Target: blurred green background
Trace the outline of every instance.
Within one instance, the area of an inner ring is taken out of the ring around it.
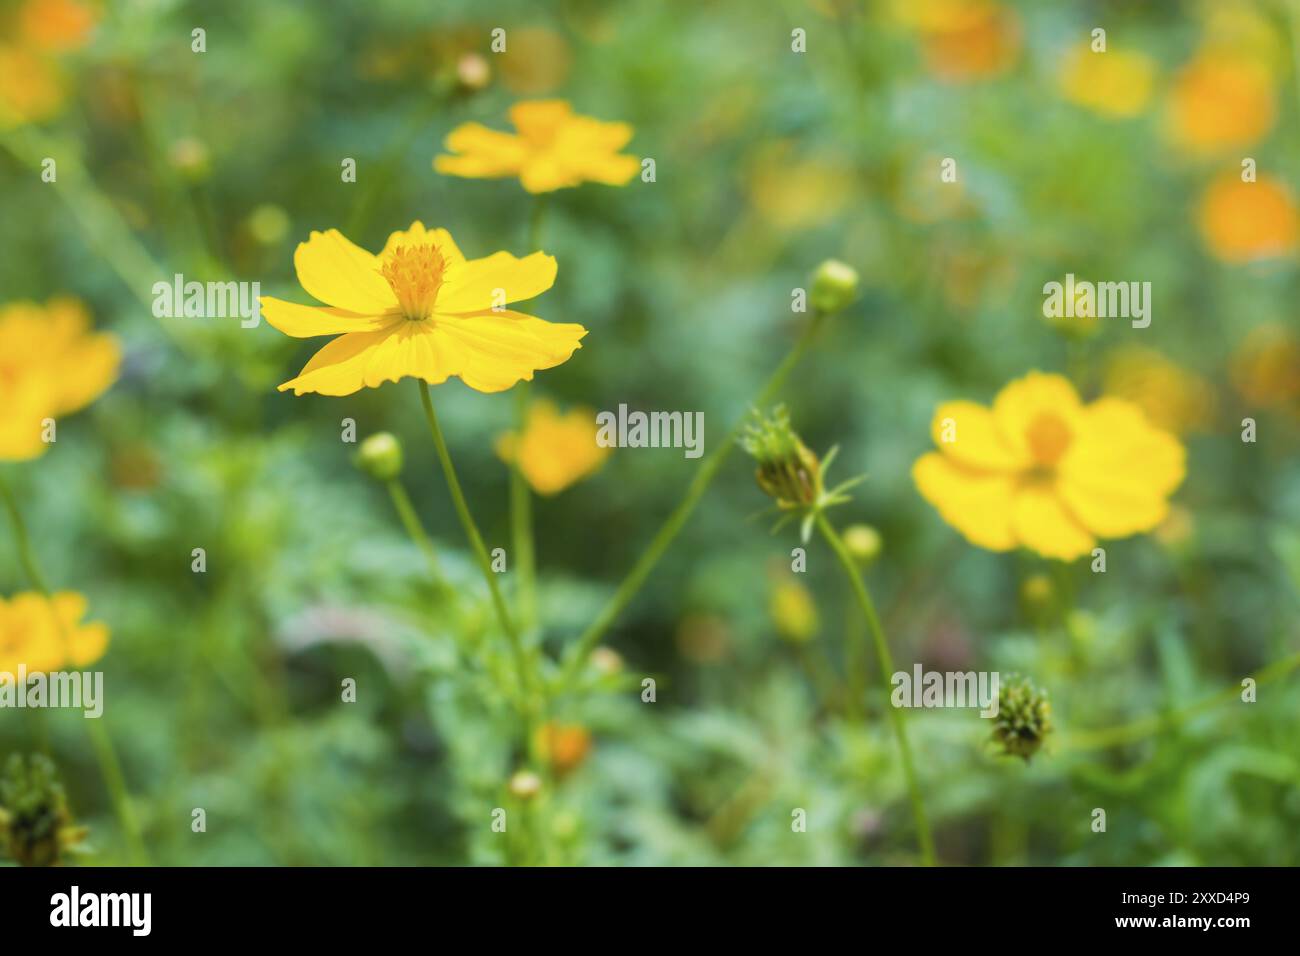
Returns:
[[[884,546],[868,575],[900,668],[1020,671],[1050,694],[1056,731],[1030,764],[997,755],[973,711],[911,711],[908,724],[942,862],[952,864],[1294,864],[1300,854],[1300,692],[1294,674],[1113,745],[1089,746],[1091,732],[1193,707],[1296,651],[1300,564],[1295,253],[1224,262],[1198,224],[1199,196],[1247,156],[1284,185],[1300,174],[1292,4],[872,2],[337,2],[108,0],[76,48],[49,55],[63,86],[50,115],[0,130],[0,302],[75,294],[126,347],[121,379],[32,464],[6,466],[51,583],[87,594],[92,618],[110,624],[105,714],[151,861],[166,864],[909,864],[919,857],[896,750],[874,682],[858,718],[843,707],[856,610],[828,551],[811,543],[806,575],[789,573],[795,531],[771,534],[750,461],[735,455],[606,644],[616,652],[554,716],[591,733],[590,752],[524,807],[506,784],[521,763],[504,654],[409,382],[336,398],[276,393],[319,345],[227,319],[153,319],[150,286],[173,276],[262,282],[262,293],[307,302],[292,272],[293,248],[313,230],[335,228],[371,251],[414,219],[448,228],[469,256],[525,251],[532,200],[515,181],[451,179],[430,167],[448,131],[468,119],[504,130],[510,103],[562,96],[580,113],[635,126],[629,153],[656,159],[656,182],[566,189],[550,196],[541,246],[559,259],[557,284],[528,311],[589,328],[583,349],[532,387],[563,405],[704,411],[707,453],[741,415],[802,326],[789,297],[828,256],[861,273],[862,297],[826,327],[782,396],[811,448],[841,447],[834,477],[870,474],[836,518],[876,526]],[[989,401],[1003,384],[1033,368],[1067,374],[1087,399],[1114,389],[1170,415],[1189,448],[1188,474],[1166,527],[1108,546],[1108,573],[972,548],[919,497],[909,475],[939,401]],[[618,450],[596,476],[535,504],[544,645],[553,658],[587,625],[683,493],[698,465],[675,450]],[[1181,70],[1209,47],[1265,67],[1272,112],[1255,135],[1192,152],[1168,128]],[[0,719],[0,754],[44,750],[56,762],[96,864],[133,860],[78,713],[7,712]],[[491,546],[508,546],[508,479],[492,440],[512,424],[511,396],[478,394],[453,381],[433,391],[471,505]],[[462,600],[453,614],[379,485],[356,470],[340,431],[349,417],[363,436],[389,429],[406,445],[405,482]],[[1141,331],[1114,320],[1077,335],[1043,320],[1042,285],[1066,274],[1153,282],[1153,325]],[[1150,91],[1127,116],[1068,96],[1064,64],[1100,25],[1112,46],[1148,59]],[[816,610],[815,636],[796,641],[770,598],[802,586]],[[1,593],[28,588],[13,548],[0,546]],[[492,832],[494,807],[518,809],[523,828]],[[20,3],[5,3],[5,44],[17,45]],[[39,180],[45,155],[59,157],[58,183]],[[942,158],[957,159],[958,183],[940,184]],[[357,703],[339,701],[342,678],[358,680]],[[1243,417],[1258,420],[1259,441],[1241,442]],[[489,52],[495,27],[507,29],[507,53]],[[357,183],[340,182],[342,159],[356,159]],[[657,679],[657,702],[641,702],[642,678]],[[207,574],[190,572],[195,547],[207,550]],[[190,831],[194,807],[207,810],[207,833]],[[807,833],[791,832],[792,809],[807,810]],[[1108,832],[1090,831],[1095,807],[1107,810]],[[206,29],[206,53],[191,52],[193,28]],[[806,30],[807,53],[791,51],[793,28]]]

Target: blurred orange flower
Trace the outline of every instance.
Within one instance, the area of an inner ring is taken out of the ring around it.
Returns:
[[[1262,174],[1254,183],[1243,182],[1237,173],[1229,172],[1213,181],[1200,200],[1198,219],[1201,235],[1210,253],[1220,260],[1236,264],[1287,256],[1295,250],[1300,229],[1295,199],[1290,189],[1277,178]]]
[[[473,122],[463,124],[449,133],[444,145],[451,154],[434,157],[434,169],[445,174],[473,178],[518,177],[528,193],[540,193],[575,186],[588,181],[623,186],[636,175],[641,165],[635,157],[617,152],[629,142],[634,132],[626,122],[604,122],[574,113],[569,103],[562,100],[541,100],[515,103],[508,112],[517,134],[501,132]]]
[[[894,9],[896,18],[916,31],[920,38],[925,59],[930,72],[942,81],[958,83],[997,75],[1008,69],[1015,61],[1021,47],[1021,30],[1019,18],[1012,9],[991,0],[895,0]]]
[[[1165,129],[1173,144],[1193,154],[1210,154],[1247,146],[1259,141],[1273,126],[1276,116],[1276,99],[1273,77],[1265,67],[1246,57],[1223,50],[1204,50],[1180,70],[1169,96]]]
[[[84,45],[97,20],[97,12],[89,5],[71,0],[26,0],[0,28],[0,130],[27,123],[44,121],[58,114],[67,99],[67,82],[54,54],[75,50]]]
[[[1239,393],[1252,405],[1262,407],[1285,407],[1300,399],[1300,339],[1289,329],[1279,324],[1270,323],[1254,329],[1237,349],[1231,360],[1231,377]]]
[[[1139,407],[1120,398],[1103,398],[1084,406],[1071,383],[1060,375],[1033,372],[1004,386],[990,409],[966,400],[941,404],[932,421],[932,436],[940,451],[923,454],[912,467],[918,491],[973,545],[1001,552],[1020,546],[1050,558],[1072,560],[1089,553],[1099,538],[1119,538],[1155,528],[1168,512],[1167,498],[1185,478],[1185,449],[1175,437],[1149,423]]]
[[[541,759],[548,763],[558,776],[566,775],[584,762],[592,747],[592,737],[587,728],[579,724],[566,724],[550,721],[537,728],[535,736],[535,747]]]
[[[115,336],[90,332],[89,316],[84,306],[74,298],[58,297],[43,306],[30,302],[17,302],[0,307],[0,460],[26,460],[41,456],[50,446],[44,438],[45,420],[79,411],[108,389],[117,378],[121,349]]]

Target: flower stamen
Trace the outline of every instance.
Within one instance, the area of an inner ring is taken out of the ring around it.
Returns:
[[[404,316],[411,321],[422,321],[432,314],[439,289],[442,283],[447,261],[433,244],[400,246],[385,259],[380,271],[395,295]]]

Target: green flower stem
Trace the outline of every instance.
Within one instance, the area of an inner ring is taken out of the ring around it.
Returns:
[[[1118,726],[1072,734],[1065,743],[1063,749],[1078,751],[1099,750],[1129,744],[1177,726],[1198,715],[1240,697],[1241,685],[1233,685],[1188,706],[1162,714],[1150,716]],[[1257,687],[1278,680],[1300,667],[1300,653],[1270,664],[1252,676]]]
[[[895,672],[892,657],[873,602],[857,566],[842,540],[821,511],[817,511],[816,522],[819,530],[838,559],[848,578],[872,636],[880,670],[886,708],[900,751],[901,760],[908,787],[924,865],[932,867],[935,863],[935,851],[901,711],[893,706],[890,699],[892,690],[891,675]]]
[[[517,591],[520,622],[524,632],[529,633],[537,626],[536,567],[531,491],[516,458],[510,469],[510,508],[513,560],[519,582]],[[540,250],[542,228],[547,207],[546,196],[540,193],[533,204],[529,222],[526,256]],[[522,437],[526,427],[531,394],[531,382],[519,381],[514,388],[514,418],[516,435]]]
[[[499,621],[508,639],[515,662],[524,699],[522,708],[529,737],[531,736],[529,724],[535,701],[535,682],[530,660],[500,592],[488,553],[478,528],[470,512],[466,501],[434,410],[428,384],[420,380],[419,385],[424,410],[455,508],[490,592]]]
[[[743,423],[743,418],[735,423],[719,445],[704,461],[696,472],[682,500],[661,527],[595,620],[578,638],[569,654],[559,677],[559,687],[562,692],[572,686],[590,655],[614,621],[638,592],[659,560],[680,532],[732,450]],[[815,312],[797,342],[765,384],[751,404],[760,407],[770,404],[804,354],[826,316]]]
[[[510,468],[510,507],[513,559],[518,578],[518,602],[520,622],[525,633],[531,632],[537,624],[536,578],[531,493],[517,457]],[[516,435],[522,438],[526,425],[529,403],[530,383],[521,381],[514,388],[515,405],[514,410]]]
[[[396,477],[384,483],[404,528],[412,540],[426,557],[435,576],[441,586],[441,569],[435,548],[423,526],[404,487]]]
[[[112,741],[102,723],[103,717],[85,720],[95,752],[100,771],[133,859],[138,864],[149,865],[149,859],[138,822],[131,807],[131,800]],[[0,475],[0,492],[10,519],[20,562],[31,584],[49,601],[51,593],[35,559],[30,540],[15,498],[6,481]],[[67,640],[60,622],[60,632],[66,648]]]

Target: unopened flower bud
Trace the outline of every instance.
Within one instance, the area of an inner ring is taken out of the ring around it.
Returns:
[[[820,463],[816,455],[805,446],[791,427],[788,414],[784,407],[776,407],[770,417],[759,417],[748,427],[739,440],[747,452],[757,460],[756,482],[783,509],[807,508],[816,503],[822,491]]]
[[[65,795],[53,764],[47,757],[37,754],[25,761],[21,755],[15,753],[6,764],[4,775],[0,780],[0,850],[22,866],[53,866],[65,861],[66,854],[77,849],[88,831],[76,824],[67,806]]]
[[[865,524],[855,524],[843,529],[842,536],[845,546],[853,557],[862,564],[869,564],[879,556],[883,548],[883,542],[880,534],[875,527]]]
[[[530,800],[539,793],[542,786],[542,780],[538,774],[530,770],[520,770],[513,775],[509,781],[508,788],[512,795],[522,800]]]
[[[1012,675],[999,689],[998,713],[994,720],[993,738],[1005,755],[1022,757],[1026,762],[1037,752],[1052,729],[1050,704],[1046,692],[1037,689],[1028,678]]]
[[[356,458],[356,463],[359,468],[377,480],[388,481],[397,477],[401,472],[403,461],[402,448],[397,438],[389,432],[380,432],[367,437],[360,445]]]
[[[840,260],[830,259],[821,263],[814,273],[810,298],[812,306],[819,312],[826,314],[837,312],[847,307],[856,299],[859,287],[859,276],[856,270]]]
[[[592,651],[590,660],[592,665],[597,672],[603,675],[612,675],[621,671],[623,667],[623,659],[617,652],[610,648],[601,646]]]
[[[485,88],[491,80],[491,68],[486,58],[480,54],[471,52],[463,54],[458,60],[456,66],[456,73],[457,81],[463,90],[476,91]]]

